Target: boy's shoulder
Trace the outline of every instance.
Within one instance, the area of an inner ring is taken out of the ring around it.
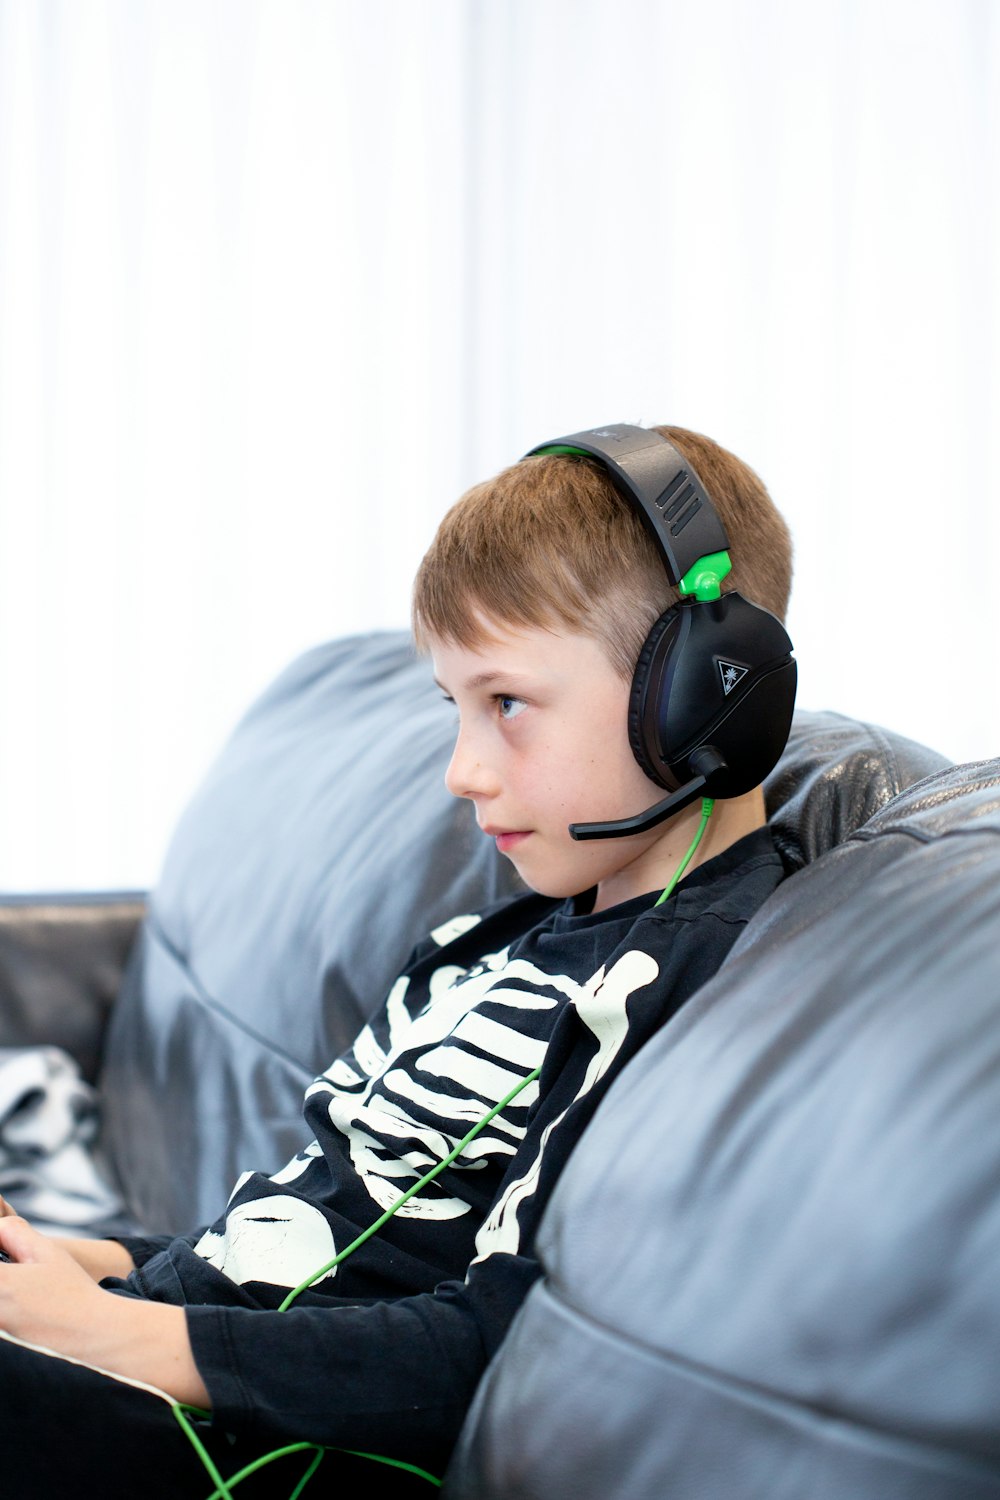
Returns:
[[[699,866],[685,879],[676,892],[676,918],[684,922],[702,915],[741,924],[749,920],[785,877],[787,872],[769,825],[765,824],[742,837]]]
[[[653,892],[608,908],[591,918],[592,958],[611,964],[618,953],[639,950],[655,958],[662,976],[675,976],[682,970],[699,983],[712,977],[741,932],[785,877],[786,871],[769,827],[764,825],[741,838],[695,868],[661,905]]]

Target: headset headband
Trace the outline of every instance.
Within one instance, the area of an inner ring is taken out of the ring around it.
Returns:
[[[660,550],[671,582],[686,592],[696,592],[696,583],[685,589],[688,574],[695,564],[728,550],[727,534],[701,481],[680,452],[659,433],[627,424],[612,424],[540,444],[525,456],[559,453],[587,455],[599,459],[619,489],[636,504],[640,516]],[[719,577],[730,571],[725,565]]]

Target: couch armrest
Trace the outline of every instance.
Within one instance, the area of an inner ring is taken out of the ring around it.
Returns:
[[[105,1024],[121,982],[125,964],[145,910],[145,898],[137,893],[105,893],[80,895],[0,896],[0,1046],[60,1045],[75,1058],[89,1082],[96,1079]]]

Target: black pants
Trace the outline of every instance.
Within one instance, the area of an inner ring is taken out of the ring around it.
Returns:
[[[207,1500],[216,1488],[168,1405],[161,1397],[68,1361],[0,1340],[0,1490],[5,1500],[154,1500]],[[434,1486],[408,1472],[329,1450],[303,1493],[303,1500],[377,1493],[387,1496],[434,1496]],[[306,1471],[313,1455],[303,1451],[276,1461],[232,1489],[237,1500],[287,1500]],[[229,1479],[265,1452],[268,1445],[235,1442],[206,1423],[196,1430],[223,1478]]]

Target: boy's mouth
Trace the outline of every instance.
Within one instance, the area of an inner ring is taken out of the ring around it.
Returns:
[[[488,835],[494,837],[498,851],[502,853],[508,853],[522,841],[530,836],[530,831],[503,831],[486,826],[482,831]]]

